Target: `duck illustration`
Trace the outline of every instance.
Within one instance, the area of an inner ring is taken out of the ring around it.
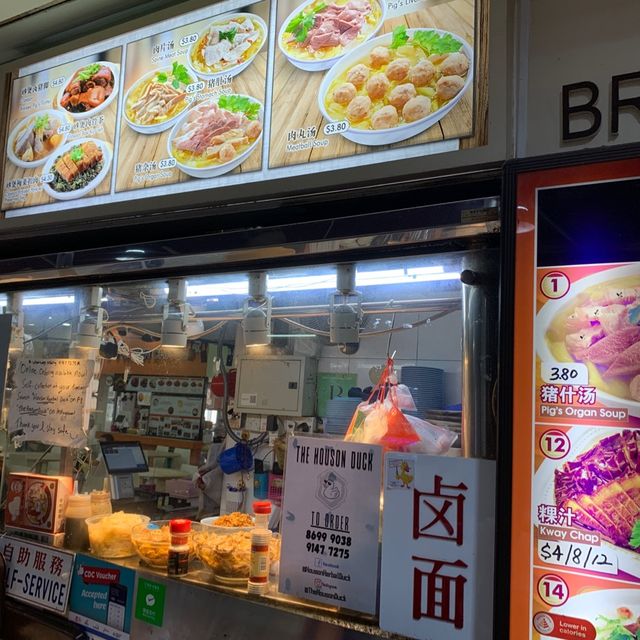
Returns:
[[[410,483],[414,480],[414,475],[410,473],[411,469],[407,461],[402,461],[396,468],[395,474],[396,478],[401,481],[403,487],[410,488]]]

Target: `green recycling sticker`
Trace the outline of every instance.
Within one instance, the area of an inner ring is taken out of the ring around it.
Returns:
[[[135,611],[135,617],[142,621],[161,627],[163,622],[166,586],[162,584],[141,578],[139,578],[138,583]]]

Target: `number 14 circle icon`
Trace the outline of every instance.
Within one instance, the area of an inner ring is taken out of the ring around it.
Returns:
[[[538,595],[544,603],[552,607],[556,607],[565,603],[569,597],[569,589],[567,584],[560,576],[553,574],[545,574],[539,579],[537,587]]]

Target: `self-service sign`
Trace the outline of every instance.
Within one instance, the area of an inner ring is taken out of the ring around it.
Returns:
[[[395,453],[388,453],[385,458],[383,533],[380,605],[380,627],[385,630],[424,640],[488,640],[492,638],[495,472],[495,463],[491,461]]]
[[[8,536],[4,536],[0,541],[0,550],[7,565],[6,591],[8,595],[55,612],[64,613],[68,602],[74,557],[73,553],[40,545]]]

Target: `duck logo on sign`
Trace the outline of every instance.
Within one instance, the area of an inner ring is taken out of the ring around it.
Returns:
[[[330,510],[336,509],[345,502],[347,495],[347,485],[345,480],[339,475],[333,471],[326,471],[318,476],[318,481],[316,493],[316,498],[326,506]]]

